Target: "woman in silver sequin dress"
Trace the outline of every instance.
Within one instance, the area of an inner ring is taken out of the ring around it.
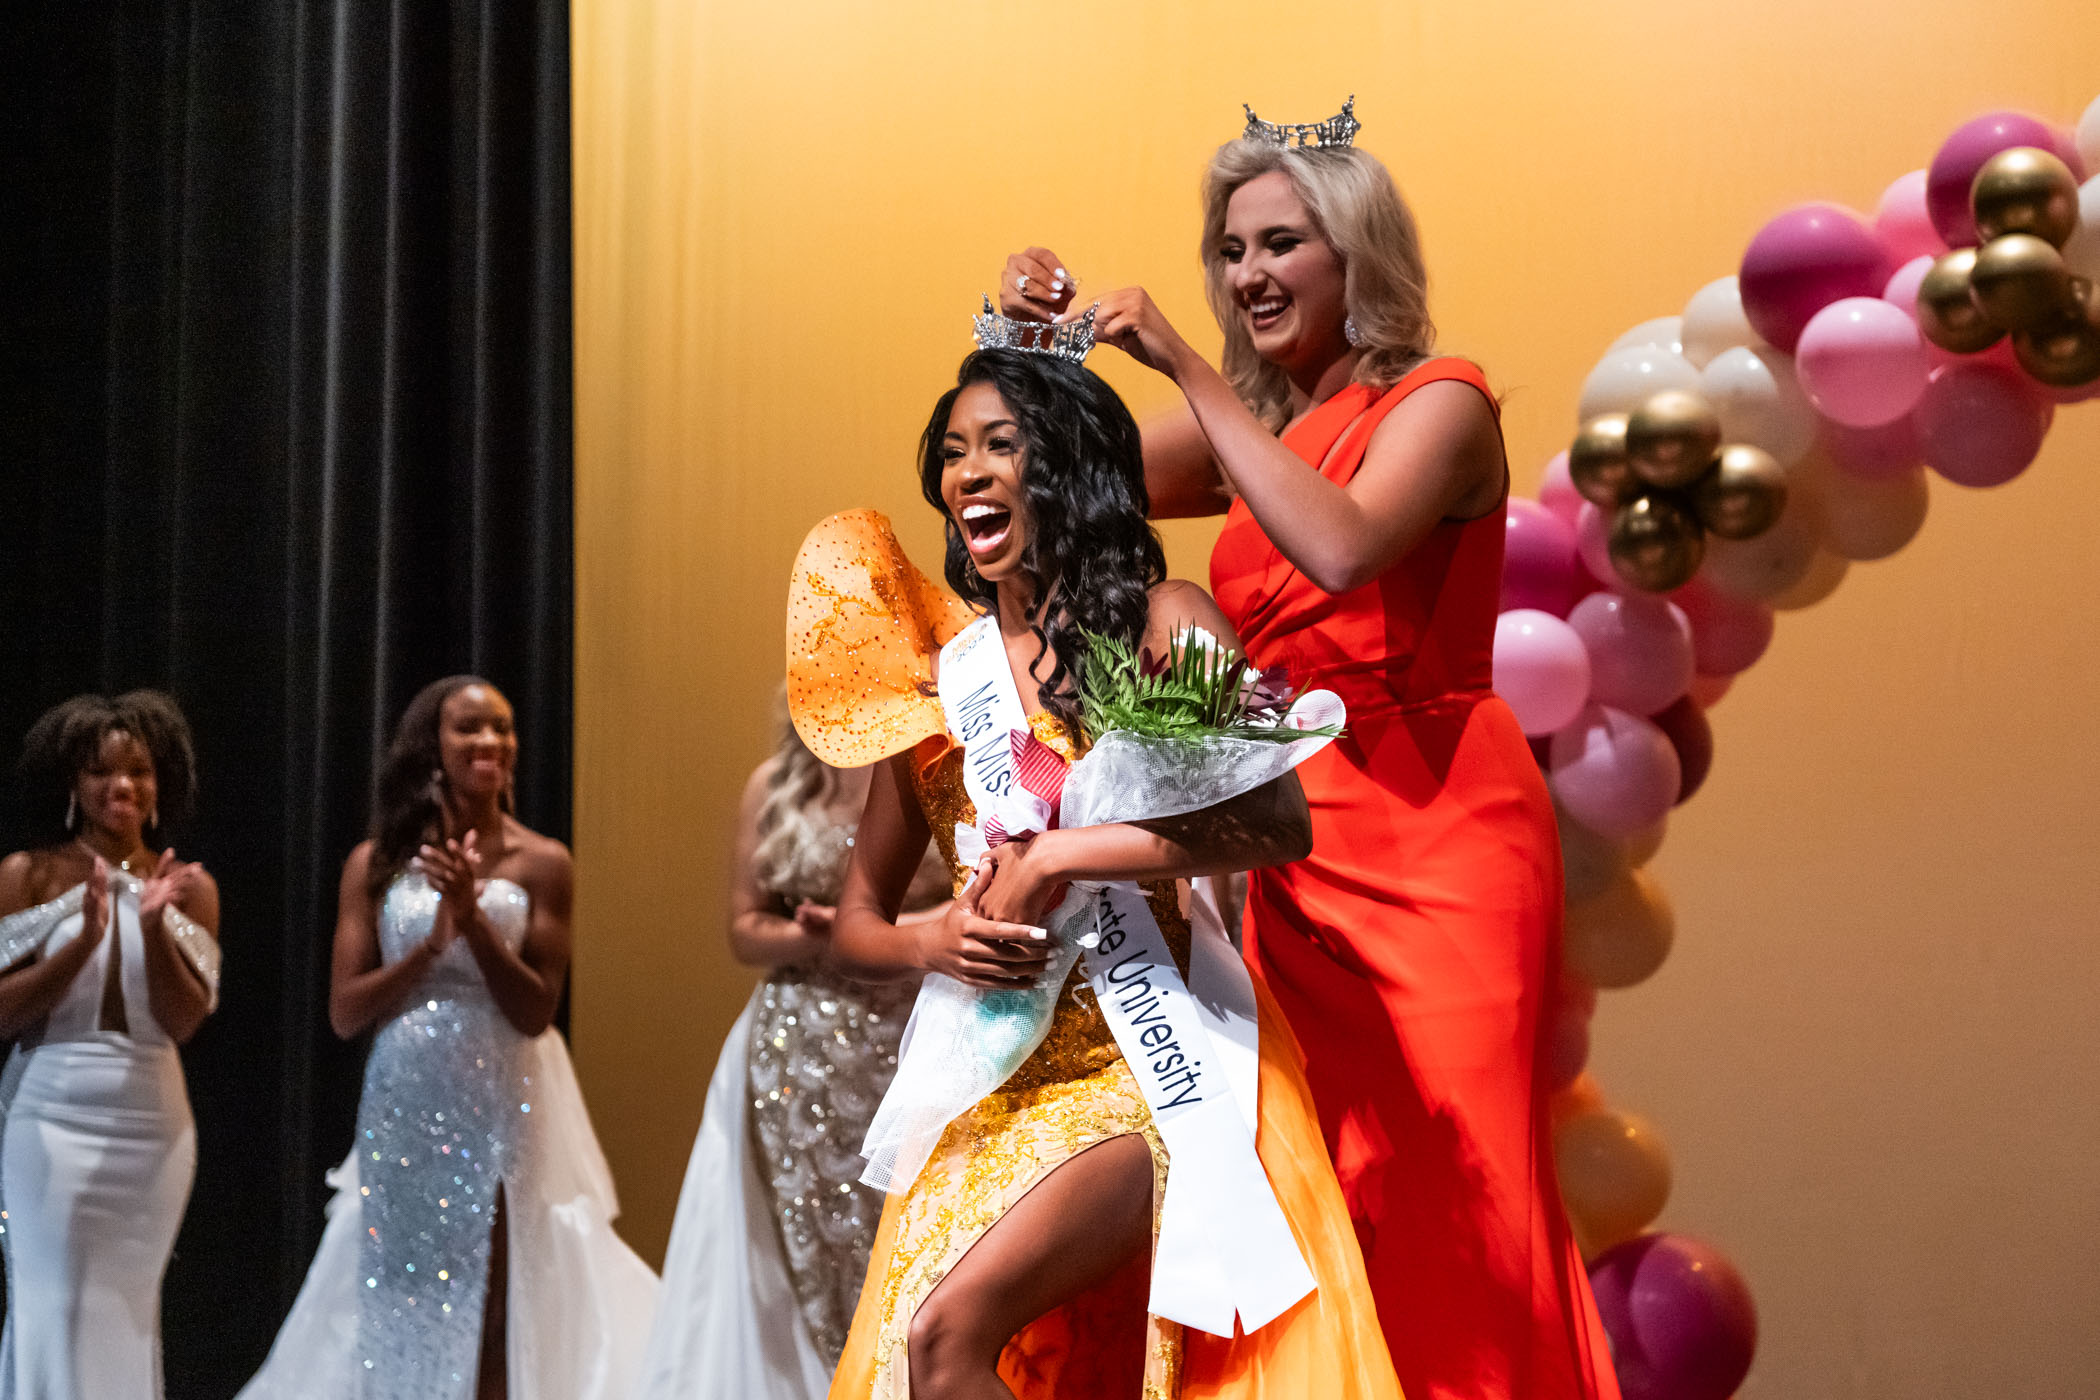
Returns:
[[[897,1046],[917,991],[914,984],[869,985],[848,980],[826,963],[832,916],[868,783],[867,771],[829,769],[784,725],[781,746],[749,779],[741,804],[731,892],[730,944],[739,962],[769,969],[722,1049],[688,1172],[666,1260],[663,1296],[637,1400],[726,1395],[772,1400],[817,1400],[825,1394],[857,1302],[882,1204],[881,1194],[861,1184],[859,1147],[895,1068]],[[921,918],[936,918],[951,893],[946,869],[932,861],[922,866],[908,902]]]
[[[517,746],[509,703],[489,683],[456,676],[424,688],[404,713],[380,773],[373,835],[345,862],[335,940],[330,1022],[346,1038],[375,1026],[351,1156],[331,1179],[338,1188],[323,1241],[300,1297],[245,1400],[450,1400],[501,1395],[529,1400],[622,1400],[631,1381],[655,1298],[656,1278],[610,1229],[617,1204],[560,1035],[551,1026],[570,958],[571,855],[561,843],[529,830],[507,810]]]
[[[194,766],[187,724],[169,697],[145,690],[117,697],[79,696],[44,714],[27,738],[21,771],[49,840],[0,860],[0,1036],[16,1041],[0,1084],[0,1230],[9,1282],[4,1340],[0,1338],[0,1397],[10,1400],[156,1400],[161,1394],[160,1288],[195,1175],[196,1138],[178,1052],[216,1004],[218,895],[209,874],[148,845],[163,812],[176,817],[189,804]]]

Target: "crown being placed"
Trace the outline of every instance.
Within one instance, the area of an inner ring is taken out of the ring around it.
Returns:
[[[983,312],[973,318],[975,340],[980,349],[1007,349],[1048,355],[1077,364],[1082,363],[1094,345],[1094,323],[1098,306],[1091,307],[1077,319],[1058,324],[1016,320],[997,313],[987,295],[983,300]]]
[[[1259,120],[1248,104],[1242,104],[1248,120],[1241,138],[1278,146],[1328,148],[1352,145],[1354,136],[1361,128],[1353,113],[1353,93],[1338,114],[1321,122],[1283,125]]]

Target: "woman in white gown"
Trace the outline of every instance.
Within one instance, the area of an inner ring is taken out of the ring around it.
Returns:
[[[242,1393],[246,1400],[448,1400],[508,1395],[523,1400],[625,1400],[657,1292],[655,1276],[611,1229],[618,1206],[559,1032],[551,1027],[570,957],[571,856],[562,843],[529,830],[508,813],[517,746],[510,704],[489,683],[455,676],[423,688],[404,713],[379,774],[373,836],[354,851],[343,869],[333,963],[330,1022],[345,1038],[375,1027],[351,1154],[331,1180],[337,1188],[319,1253],[264,1368]]]
[[[188,726],[172,700],[158,692],[137,691],[114,698],[80,695],[45,713],[28,734],[21,769],[32,808],[50,825],[48,841],[0,860],[0,1032],[16,1042],[0,1081],[0,1224],[9,1286],[4,1338],[0,1338],[0,1400],[143,1400],[161,1395],[161,1285],[195,1174],[196,1139],[178,1051],[215,1006],[218,970],[216,886],[202,868],[150,847],[163,813],[179,818],[192,796],[194,766]]]
[[[822,1400],[856,1307],[882,1205],[882,1194],[862,1184],[859,1150],[871,1118],[895,1071],[897,1046],[917,990],[915,983],[874,985],[849,980],[826,964],[833,911],[869,784],[867,769],[834,769],[815,758],[783,719],[780,749],[753,773],[742,796],[732,877],[729,941],[739,962],[769,969],[723,1046],[709,1090],[665,1262],[663,1294],[636,1400],[734,1396],[758,1400]],[[913,884],[906,921],[938,917],[951,893],[946,869],[929,859]]]

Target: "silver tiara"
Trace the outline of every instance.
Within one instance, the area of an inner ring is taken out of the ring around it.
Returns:
[[[1263,121],[1255,115],[1250,105],[1242,104],[1248,121],[1241,138],[1278,146],[1327,148],[1349,146],[1361,126],[1353,114],[1353,93],[1337,115],[1321,122],[1284,125]]]
[[[1094,324],[1098,305],[1091,307],[1077,319],[1057,324],[1012,319],[996,312],[987,295],[983,300],[983,312],[973,318],[975,340],[980,349],[1005,349],[1045,354],[1077,364],[1082,363],[1094,345]]]

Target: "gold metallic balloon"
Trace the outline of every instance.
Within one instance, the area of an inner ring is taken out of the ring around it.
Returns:
[[[1991,322],[2007,331],[2034,330],[2056,318],[2074,299],[2071,275],[2056,248],[2035,235],[2016,233],[1999,237],[1979,248],[1969,279],[1976,303]]]
[[[1674,488],[1689,484],[1705,472],[1721,442],[1721,424],[1715,409],[1701,394],[1685,390],[1667,390],[1650,396],[1629,415],[1625,432],[1625,447],[1635,473],[1650,486]]]
[[[1684,585],[1696,572],[1705,554],[1704,534],[1696,518],[1665,495],[1650,492],[1619,508],[1610,524],[1608,551],[1614,570],[1626,582],[1646,592],[1668,592]]]
[[[2100,379],[2100,294],[2090,282],[2075,278],[2076,293],[2073,305],[2040,328],[2014,333],[2013,347],[2020,366],[2040,383],[2061,388],[2079,387]]]
[[[1553,1130],[1555,1161],[1564,1203],[1587,1257],[1637,1236],[1660,1215],[1669,1198],[1673,1173],[1668,1151],[1653,1126],[1636,1116],[1605,1108],[1571,1116]]]
[[[1986,243],[2009,233],[2033,235],[2060,249],[2078,225],[2079,185],[2070,168],[2054,154],[2035,147],[2015,147],[1996,154],[1980,168],[1972,184],[1971,199],[1978,235]]]
[[[1692,505],[1700,522],[1721,539],[1742,540],[1762,534],[1777,521],[1785,506],[1787,493],[1786,472],[1770,454],[1750,444],[1732,444],[1722,449],[1709,472],[1692,489]]]
[[[1569,449],[1569,475],[1578,492],[1586,499],[1604,509],[1614,508],[1642,489],[1626,453],[1627,414],[1605,414],[1584,422]]]
[[[1976,353],[1991,346],[2004,332],[1986,318],[1971,293],[1971,276],[1978,250],[1964,247],[1939,256],[1919,284],[1916,312],[1918,323],[1925,337],[1944,350],[1960,354]]]

